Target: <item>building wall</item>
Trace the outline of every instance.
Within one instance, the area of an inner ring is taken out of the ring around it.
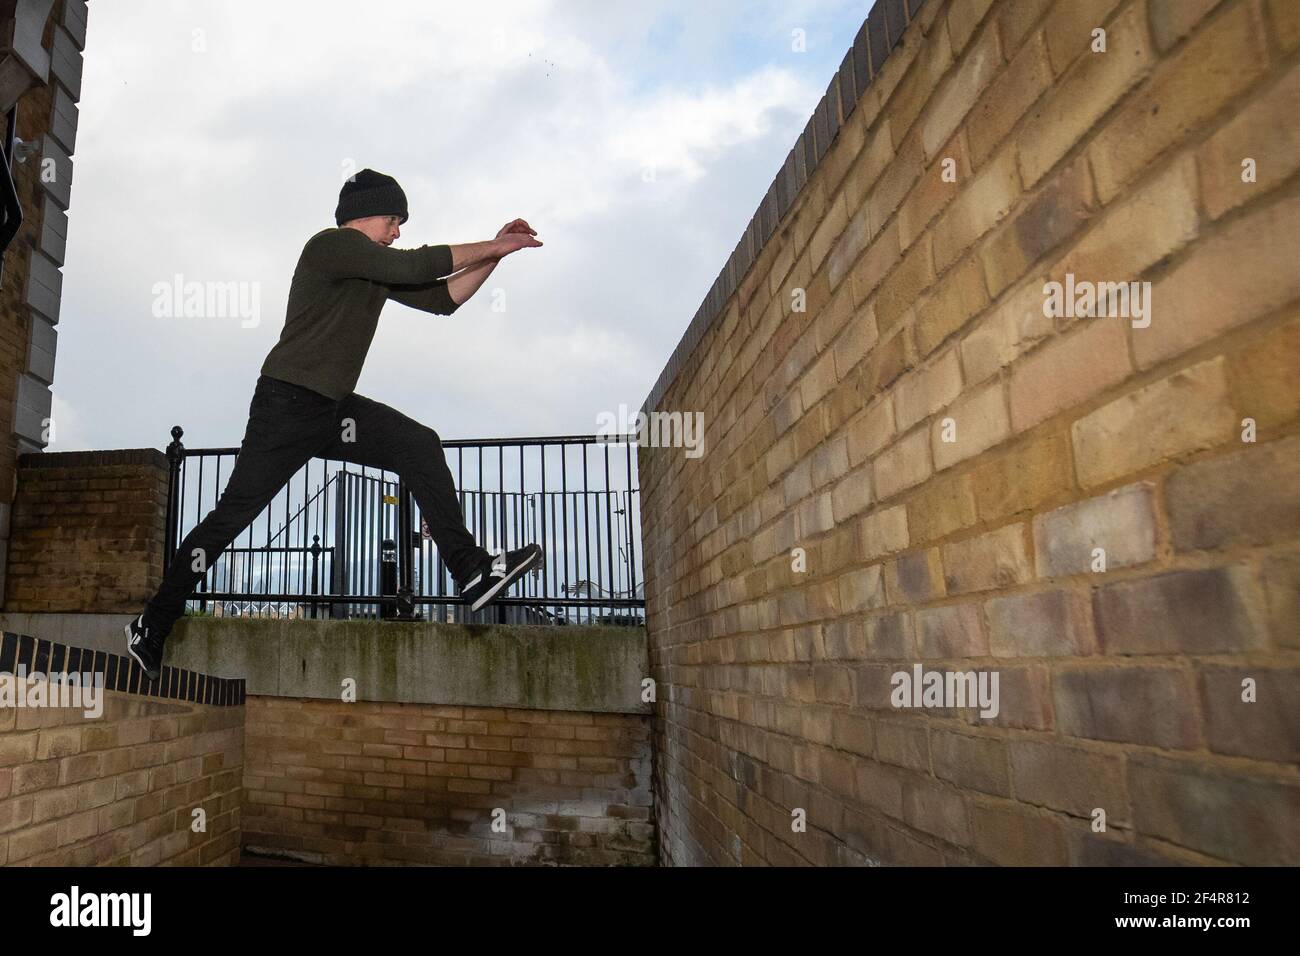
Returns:
[[[250,852],[284,855],[311,862],[348,865],[413,864],[454,865],[654,865],[655,847],[650,811],[650,719],[638,715],[364,702],[345,702],[250,696],[243,812],[244,842]]]
[[[52,408],[55,359],[73,166],[88,9],[85,0],[54,0],[41,39],[49,63],[39,64],[45,75],[33,78],[34,86],[18,99],[16,136],[30,146],[28,155],[9,164],[25,219],[4,255],[0,286],[0,594],[4,591],[12,501],[17,487],[18,455],[42,450],[57,434]]]
[[[0,641],[0,678],[15,692],[0,704],[0,865],[79,866],[112,865],[222,865],[238,863],[240,850],[240,793],[243,757],[244,714],[242,681],[223,681],[167,666],[158,685],[149,688],[136,664],[125,657],[5,633]],[[50,675],[80,674],[87,684],[96,672],[104,689],[98,715],[85,699],[63,698],[82,706],[31,706],[52,701]],[[32,696],[38,679],[46,687],[43,699]],[[198,828],[195,813],[200,808],[206,818]]]
[[[154,449],[124,449],[104,451],[23,454],[20,460],[9,550],[9,564],[3,592],[6,612],[55,612],[138,613],[162,582],[166,528],[166,503],[169,468],[165,455]]]
[[[640,449],[648,624],[658,700],[656,801],[663,860],[670,864],[1092,864],[1300,862],[1300,653],[1300,436],[1300,271],[1300,197],[1293,115],[1300,98],[1300,4],[1272,0],[880,0],[644,408],[704,413],[706,454],[693,460],[674,448]],[[1000,713],[892,706],[895,674],[915,667],[1000,674]],[[1044,284],[1069,275],[1092,281],[1151,282],[1151,324],[1120,317],[1046,318]],[[1255,160],[1256,182],[1242,182],[1245,159]],[[1095,28],[1105,29],[1105,53],[1092,50]]]

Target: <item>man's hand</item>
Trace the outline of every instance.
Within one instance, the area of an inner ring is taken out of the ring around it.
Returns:
[[[536,232],[523,219],[516,219],[505,225],[497,234],[496,239],[509,233],[527,233],[535,236]]]
[[[494,258],[499,260],[510,254],[523,248],[543,246],[541,242],[533,238],[532,231],[523,232],[513,232],[505,233],[491,241],[494,251]]]
[[[502,227],[493,243],[496,249],[496,259],[498,260],[522,248],[543,246],[541,242],[535,239],[536,233],[524,219],[516,219]]]
[[[523,219],[516,219],[502,228],[494,239],[471,243],[450,245],[453,274],[485,264],[489,272],[504,256],[526,247],[539,247],[543,244],[533,237],[537,234]],[[480,282],[488,275],[485,271],[480,278]]]

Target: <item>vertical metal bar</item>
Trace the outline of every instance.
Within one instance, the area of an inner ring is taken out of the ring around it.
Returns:
[[[510,542],[506,526],[506,506],[504,477],[504,445],[498,445],[498,493],[499,501],[498,506],[500,510],[499,519],[500,547],[505,551],[510,550]],[[506,607],[498,603],[497,614],[498,623],[503,624],[507,623]]]
[[[566,444],[561,441],[561,511],[563,522],[563,530],[561,536],[560,543],[564,550],[563,566],[564,570],[564,589],[562,593],[568,597],[569,591],[569,561],[567,507],[567,477]]]
[[[300,519],[299,526],[301,530],[299,550],[301,557],[299,561],[297,593],[302,594],[307,594],[307,537],[310,519],[310,509],[315,500],[314,496],[311,492],[309,483],[310,467],[310,458],[303,471],[303,507],[300,512]],[[291,604],[290,613],[293,613]]]
[[[267,604],[266,600],[268,584],[270,577],[269,559],[271,543],[271,528],[274,498],[263,509],[266,519],[266,541],[262,553],[262,573],[261,577],[262,585],[258,593],[260,607],[259,616],[264,616]]]
[[[432,594],[429,588],[429,550],[426,546],[422,531],[416,540],[417,544],[419,579],[418,595],[423,596]],[[438,619],[433,615],[438,609],[438,605],[430,603],[430,619]],[[418,509],[418,502],[414,502],[413,511]],[[423,513],[419,512],[421,517],[423,522]]]
[[[583,478],[583,520],[585,555],[585,576],[589,584],[589,597],[591,587],[595,585],[592,581],[590,555],[590,522],[588,490],[588,456],[589,444],[582,444]],[[588,606],[587,611],[586,623],[591,624],[593,608]]]
[[[241,552],[244,578],[243,595],[251,599],[253,554],[252,550],[253,544],[253,525],[256,520],[256,516],[246,529],[248,534],[247,551]],[[250,600],[244,602],[251,605]]]
[[[375,533],[370,494],[368,468],[362,465],[357,490],[360,497],[358,509],[360,520],[358,543],[361,552],[359,556],[360,562],[359,566],[361,579],[358,586],[358,594],[377,594],[379,589],[372,581],[372,539]],[[372,610],[377,611],[371,604],[361,605],[365,617],[370,618]]]
[[[197,458],[199,462],[198,473],[198,480],[200,492],[203,486],[203,467],[206,456],[201,455]],[[205,569],[205,573],[198,583],[198,589],[200,593],[206,591],[206,564],[208,556],[204,554],[203,558]],[[195,526],[201,521],[201,492],[196,498]],[[198,608],[201,612],[206,610],[206,601],[200,599]],[[214,504],[215,502],[215,488],[214,490]]]
[[[324,477],[322,474],[322,483],[318,485],[312,499],[316,504],[316,508],[311,517],[310,522],[305,524],[313,534],[313,543],[319,549],[322,536],[318,529],[321,519],[325,494]],[[318,568],[320,551],[318,550],[313,556],[313,574],[316,578],[316,585],[311,593],[319,595],[319,573]],[[318,606],[313,603],[311,613],[312,618],[316,618],[318,614]],[[306,563],[304,557],[304,568]]]
[[[350,597],[363,592],[357,581],[364,575],[363,550],[363,505],[355,474],[349,471],[348,482],[351,556],[348,586]],[[352,617],[360,616],[363,607],[353,601],[350,605]]]
[[[466,513],[466,501],[464,489],[463,468],[463,446],[457,446],[458,468],[458,481],[457,485],[461,511],[463,521]],[[464,622],[464,605],[456,604],[455,609],[454,620],[458,623]]]
[[[559,569],[556,569],[553,582],[556,586],[555,590],[551,591],[548,590],[548,597],[563,599],[563,593],[559,591]],[[550,501],[552,527],[555,523],[555,502],[553,496]]]
[[[281,537],[281,545],[286,548],[290,545],[291,523],[292,475],[285,485],[285,514]],[[286,550],[281,553],[281,582],[280,595],[286,594],[288,582],[287,577],[288,551]]]
[[[516,538],[521,546],[526,543],[531,543],[531,538],[527,536],[523,526],[524,512],[524,489],[526,485],[523,456],[523,447],[522,443],[518,446],[519,454],[519,491],[515,498],[514,520],[515,524]],[[522,591],[523,595],[529,595],[531,588],[531,572],[525,581]]]
[[[626,446],[627,474],[627,498],[625,506],[628,535],[628,566],[630,582],[629,598],[635,600],[636,594],[636,573],[634,561],[635,549],[633,538],[633,521],[631,504],[632,488],[631,441]]]
[[[546,514],[546,473],[545,468],[546,444],[539,444],[541,489],[540,493],[541,515],[541,543],[545,568],[542,578],[542,596],[550,598],[551,594],[548,584],[548,578],[553,569],[553,562],[550,558],[550,547],[547,535]]]
[[[335,519],[339,526],[339,593],[345,597],[352,592],[352,514],[352,482],[347,473],[347,463],[339,460],[338,482],[339,512]],[[350,618],[352,614],[352,604],[340,604],[342,618]]]
[[[321,544],[323,559],[328,565],[322,564],[320,588],[322,595],[326,593],[326,582],[332,579],[333,560],[329,548],[331,541],[325,530],[329,527],[329,510],[331,495],[327,460],[322,458],[322,484],[318,494],[319,506],[316,514],[314,530]],[[329,605],[322,605],[318,613],[324,614]]]
[[[339,584],[338,595],[347,596],[349,589],[349,580],[352,572],[351,533],[350,494],[345,462],[341,461],[338,473],[336,524],[338,528],[339,568],[339,575],[337,579]],[[350,604],[340,603],[337,607],[342,618],[348,618],[351,613]]]
[[[521,501],[522,514],[527,537],[530,542],[536,542],[538,538],[538,530],[536,520],[536,501],[533,495],[525,491]],[[530,596],[537,596],[541,593],[536,584],[537,577],[533,576],[530,586]]]
[[[320,545],[322,555],[328,555],[328,539],[324,530],[327,525],[327,513],[330,498],[327,462],[322,458],[322,470],[321,483],[316,494],[318,505],[314,515],[312,528],[316,540]],[[322,566],[318,594],[323,594],[327,578],[324,563]],[[326,605],[319,605],[313,616],[319,616]]]
[[[216,458],[216,477],[215,488],[222,488],[221,477],[221,465],[223,456],[219,455]],[[229,579],[229,560],[225,560],[224,566],[227,570],[225,577]],[[226,586],[225,590],[232,590]]]
[[[607,542],[609,547],[608,564],[608,583],[612,598],[616,597],[614,585],[614,567],[613,563],[615,544],[613,539],[612,514],[611,484],[609,466],[609,446],[607,443],[604,447],[605,467],[605,487]]]
[[[373,586],[375,590],[366,592],[377,594],[382,590],[379,573],[382,556],[383,513],[382,490],[382,472],[379,480],[367,475],[366,500],[369,513],[367,544],[371,559],[367,562],[367,571],[369,578],[368,588]],[[375,617],[379,617],[379,605],[374,605]]]
[[[362,580],[359,585],[359,594],[377,594],[380,589],[376,580],[373,556],[375,551],[376,519],[374,512],[370,478],[364,465],[358,486],[362,519],[359,543],[362,550],[361,568]],[[378,608],[370,604],[362,604],[366,617],[377,616]]]
[[[348,557],[346,550],[347,542],[346,507],[346,485],[340,461],[340,469],[335,472],[334,480],[335,484],[334,539],[333,544],[335,548],[331,562],[331,595],[342,596],[345,592]],[[346,617],[347,609],[344,603],[330,605],[330,619],[341,619]]]
[[[354,566],[350,585],[353,596],[366,593],[366,580],[368,573],[365,558],[367,549],[368,529],[366,521],[366,506],[367,502],[363,482],[364,474],[360,477],[354,474],[349,474],[350,493],[352,500],[352,513],[354,524],[353,547]],[[354,602],[354,615],[369,618],[369,606]]]

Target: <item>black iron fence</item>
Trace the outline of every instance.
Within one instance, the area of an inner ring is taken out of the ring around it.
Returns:
[[[229,616],[427,619],[472,623],[641,624],[644,620],[638,489],[632,443],[592,436],[443,441],[468,529],[483,548],[511,550],[534,541],[543,548],[544,563],[513,584],[505,597],[474,613],[460,597],[435,543],[425,533],[416,502],[400,478],[388,472],[336,460],[313,458],[294,475],[262,512],[211,565],[187,605],[187,612]],[[167,452],[171,470],[167,506],[167,565],[186,534],[214,507],[234,465],[239,448],[185,449],[177,425]]]

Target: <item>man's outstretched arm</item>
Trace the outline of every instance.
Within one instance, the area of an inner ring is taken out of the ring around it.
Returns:
[[[466,283],[467,293],[457,301],[462,302],[472,294],[501,259],[522,248],[539,247],[543,244],[534,238],[537,233],[522,219],[515,219],[504,226],[493,240],[449,246],[452,259],[452,273],[487,265],[487,271],[471,286]]]
[[[524,220],[517,219],[503,227],[494,240],[451,247],[454,261],[458,250],[467,259],[479,254],[486,246],[488,254],[485,258],[461,268],[453,275],[429,285],[415,286],[390,286],[389,298],[411,307],[436,314],[450,315],[462,304],[475,294],[503,257],[502,248],[508,254],[520,248],[542,245],[532,237],[536,234]],[[502,246],[501,239],[508,236],[514,239]]]
[[[494,259],[466,269],[454,275],[425,286],[390,286],[388,298],[410,307],[435,314],[450,315],[476,292],[495,268],[499,260]]]
[[[498,239],[447,246],[451,252],[452,268],[452,273],[457,273],[464,269],[477,267],[491,261],[494,265],[503,255],[502,247]]]
[[[313,263],[321,272],[333,278],[361,278],[389,285],[423,285],[491,260],[495,261],[521,248],[541,244],[527,235],[504,235],[488,241],[456,245],[427,245],[407,250],[389,248],[371,240],[355,229],[339,229],[326,234],[309,245]]]
[[[448,292],[452,300],[458,305],[463,303],[475,294],[501,261],[495,258],[486,260],[474,266],[467,268],[448,278],[447,283]]]

